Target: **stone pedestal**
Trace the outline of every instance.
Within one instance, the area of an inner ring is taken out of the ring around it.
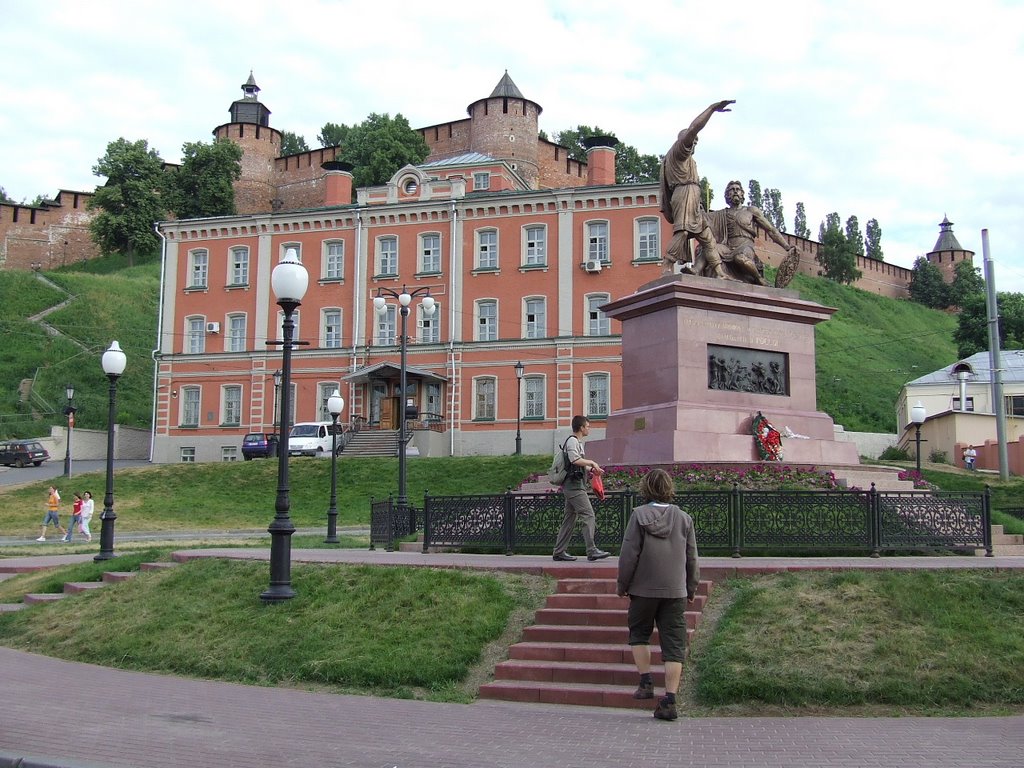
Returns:
[[[636,293],[606,305],[602,311],[622,323],[623,407],[609,416],[604,440],[587,441],[587,455],[602,464],[724,463],[761,461],[750,429],[759,410],[783,435],[784,464],[859,464],[855,444],[835,440],[833,419],[816,409],[814,325],[828,319],[835,310],[803,299],[794,291],[686,275],[669,275],[641,287]],[[787,430],[802,437],[786,437]]]

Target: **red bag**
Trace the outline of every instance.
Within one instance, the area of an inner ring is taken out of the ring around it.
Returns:
[[[606,495],[602,480],[599,474],[594,473],[590,477],[592,489],[599,500],[604,500]]]

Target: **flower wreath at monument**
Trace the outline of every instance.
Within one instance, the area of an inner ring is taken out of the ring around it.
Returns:
[[[783,452],[781,435],[759,411],[752,424],[752,430],[755,442],[760,456],[763,460],[774,461],[781,461]]]

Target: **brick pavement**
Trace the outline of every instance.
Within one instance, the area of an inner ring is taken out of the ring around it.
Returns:
[[[0,766],[69,768],[207,766],[242,768],[270,766],[354,766],[370,768],[584,768],[620,767],[644,764],[717,768],[869,768],[876,765],[909,768],[1018,768],[1024,764],[1024,717],[986,718],[684,718],[672,724],[656,721],[643,711],[479,701],[470,705],[443,704],[265,688],[116,670],[0,648]],[[554,564],[547,558],[370,552],[355,550],[295,551],[295,559],[471,567],[546,569]],[[1022,568],[1024,558],[895,558],[873,561],[829,558],[808,561],[787,559],[777,564],[789,567],[947,567]],[[704,567],[770,570],[773,561],[705,558]],[[265,551],[224,550],[235,556],[268,556]]]

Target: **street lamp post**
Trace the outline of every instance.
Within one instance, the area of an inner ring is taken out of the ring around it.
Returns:
[[[416,288],[411,292],[403,285],[401,294],[386,288],[379,288],[377,297],[372,301],[379,317],[387,314],[386,295],[398,300],[401,317],[400,336],[400,409],[398,498],[397,503],[400,516],[408,507],[406,488],[406,412],[407,372],[407,320],[413,298],[422,295],[421,303],[424,315],[431,317],[435,309],[435,300],[431,296],[427,287]]]
[[[94,558],[95,562],[114,558],[114,531],[116,516],[114,509],[113,465],[114,457],[114,427],[116,415],[115,405],[117,380],[124,372],[126,365],[126,356],[115,339],[103,354],[101,360],[102,368],[109,381],[108,425],[107,430],[106,483],[103,511],[101,515],[100,552]]]
[[[338,515],[336,489],[337,431],[338,419],[344,407],[344,400],[337,388],[328,399],[327,405],[332,418],[332,444],[331,467],[331,488],[329,506],[327,511],[328,531],[325,543],[334,544],[340,543],[337,532],[337,521]]]
[[[274,518],[267,531],[271,534],[270,577],[269,588],[259,595],[264,602],[274,602],[289,599],[295,596],[290,577],[291,537],[295,529],[289,515],[290,505],[288,437],[288,415],[290,411],[291,356],[293,347],[302,343],[293,340],[294,324],[293,314],[300,305],[308,286],[308,273],[299,260],[297,249],[288,248],[283,259],[274,269],[271,276],[271,286],[284,315],[282,326],[282,340],[266,342],[283,346],[280,394],[280,419],[278,453],[278,484]]]
[[[521,455],[522,451],[521,422],[521,399],[522,381],[524,373],[524,366],[520,360],[514,367],[517,383],[517,426],[515,442],[515,455]]]
[[[66,451],[64,465],[64,477],[71,478],[72,466],[71,448],[72,442],[72,435],[75,422],[74,415],[77,409],[73,407],[72,403],[75,392],[75,387],[69,383],[66,387],[67,406],[64,410],[67,420]]]
[[[916,467],[918,475],[920,475],[921,469],[921,425],[926,419],[926,409],[919,400],[911,409],[911,420],[915,426],[916,460]]]
[[[281,384],[282,374],[280,369],[274,371],[273,375],[274,389],[273,425],[278,425],[278,402],[280,386]]]

